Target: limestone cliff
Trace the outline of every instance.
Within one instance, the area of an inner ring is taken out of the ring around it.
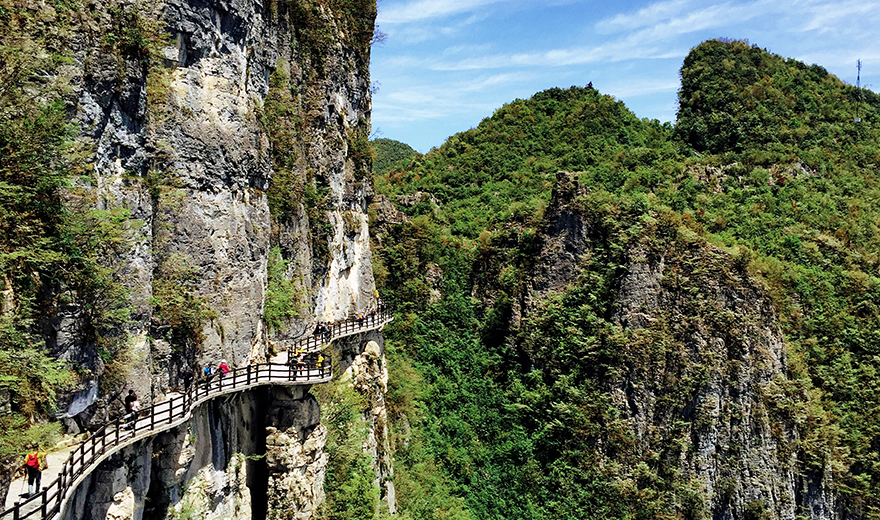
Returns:
[[[339,320],[375,306],[366,207],[371,197],[369,152],[366,148],[370,113],[369,49],[376,1],[321,0],[106,2],[46,3],[3,0],[1,13],[15,29],[5,32],[5,46],[22,34],[68,58],[54,73],[69,84],[63,97],[74,125],[78,149],[86,150],[87,180],[76,181],[77,203],[117,213],[123,231],[115,249],[108,249],[104,261],[128,290],[132,313],[125,323],[110,330],[95,330],[82,303],[73,295],[48,320],[46,337],[49,350],[83,375],[77,387],[61,397],[61,417],[70,433],[89,430],[121,410],[120,392],[134,388],[146,407],[181,386],[186,368],[196,372],[225,358],[233,366],[262,361],[314,327],[315,320]],[[299,401],[296,436],[300,452],[307,448],[315,477],[301,507],[311,512],[321,500],[321,442],[318,405],[312,396],[252,392],[225,402],[205,405],[189,426],[129,448],[103,465],[80,489],[68,518],[134,518],[183,517],[187,508],[197,508],[212,518],[259,518],[274,506],[264,494],[248,491],[256,479],[274,479],[274,460],[251,460],[277,441],[271,432],[267,441],[265,414]],[[120,348],[108,353],[94,338],[115,337]]]
[[[574,175],[559,173],[548,213],[548,223],[531,282],[531,290],[516,317],[538,312],[553,295],[576,285],[599,294],[600,289],[589,285],[585,272],[596,272],[596,262],[606,262],[614,272],[608,295],[614,354],[590,353],[585,368],[610,399],[632,439],[633,461],[657,466],[658,473],[693,490],[695,501],[690,507],[695,517],[793,519],[806,513],[812,518],[836,518],[834,496],[830,490],[831,468],[809,469],[803,458],[811,456],[794,448],[801,433],[793,417],[783,412],[784,402],[804,401],[808,397],[785,390],[790,376],[788,354],[774,305],[763,286],[744,270],[747,263],[733,253],[700,241],[684,227],[669,226],[662,215],[644,215],[644,232],[633,240],[615,237],[613,228],[586,201],[590,188],[579,185]],[[620,452],[612,456],[612,440],[598,441],[598,450],[622,463],[620,479],[634,485],[646,476]],[[552,372],[553,357],[540,347],[529,352],[535,362]],[[608,256],[602,256],[622,243],[627,245]]]

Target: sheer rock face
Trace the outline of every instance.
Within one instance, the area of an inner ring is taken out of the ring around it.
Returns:
[[[150,371],[130,370],[125,379],[145,404],[180,384],[182,367],[216,365],[223,358],[235,365],[264,360],[271,340],[263,323],[270,246],[278,246],[289,265],[286,275],[297,282],[302,293],[295,318],[272,334],[278,349],[310,328],[315,319],[338,320],[374,306],[374,287],[366,210],[373,191],[355,143],[365,144],[371,110],[369,86],[369,47],[349,34],[351,28],[326,6],[241,1],[207,2],[168,0],[150,4],[121,1],[114,6],[96,5],[77,16],[65,38],[74,61],[63,69],[73,87],[68,97],[82,144],[93,151],[95,205],[105,209],[126,209],[128,247],[115,252],[111,262],[130,291],[134,313],[126,331],[132,349],[131,366],[150,366]],[[53,353],[100,376],[107,369],[95,346],[84,340],[82,315],[75,304],[59,311],[46,334]],[[294,209],[283,215],[271,215],[268,196],[279,168],[273,161],[273,134],[267,132],[266,113],[278,111],[292,135],[286,174],[295,181],[277,196]],[[192,301],[201,302],[201,323],[189,339],[174,337],[172,311],[161,312],[162,288],[184,289]],[[129,13],[150,42],[144,47],[106,43],[115,25],[130,23]],[[272,91],[286,98],[284,109],[266,108]],[[318,200],[304,199],[303,186],[317,184]],[[305,29],[298,9],[313,15]],[[325,245],[317,252],[312,245],[317,241]]]
[[[126,327],[129,366],[112,368],[123,382],[108,395],[93,396],[94,380],[60,399],[71,432],[94,427],[121,408],[120,392],[134,388],[146,407],[182,386],[182,369],[189,365],[195,373],[226,358],[233,367],[266,360],[270,348],[280,348],[313,328],[315,319],[339,320],[375,306],[366,208],[373,193],[368,174],[355,159],[354,143],[370,134],[369,46],[355,41],[345,23],[321,2],[282,2],[166,0],[150,3],[124,1],[91,4],[77,14],[64,38],[74,60],[65,70],[74,86],[67,97],[82,144],[94,151],[94,204],[102,209],[127,209],[127,246],[110,260],[132,295],[133,319]],[[157,518],[182,514],[187,507],[207,508],[207,518],[248,518],[276,507],[264,489],[276,489],[306,475],[310,491],[296,498],[304,511],[313,511],[322,499],[325,430],[318,426],[320,409],[308,393],[292,397],[281,390],[251,393],[202,406],[191,423],[126,450],[105,462],[77,491],[66,518]],[[291,99],[285,116],[296,134],[292,177],[312,184],[317,178],[326,192],[318,203],[303,198],[302,189],[290,188],[292,212],[282,218],[270,212],[269,193],[279,172],[273,160],[273,141],[263,117],[278,72],[288,80],[280,90]],[[57,356],[82,366],[99,380],[108,370],[94,345],[83,339],[84,323],[75,304],[60,311],[49,328],[47,344]],[[287,277],[299,281],[303,294],[298,316],[270,335],[264,324],[269,252],[276,245],[289,263]],[[192,300],[203,304],[203,319],[195,337],[182,342],[174,336],[169,318],[157,310],[163,285],[184,289]],[[299,451],[275,456],[276,464],[237,457],[265,453],[267,409],[279,411],[272,418],[286,424],[271,440],[286,434]],[[132,20],[118,20],[119,13],[132,13],[150,43],[148,49],[109,43],[106,34]],[[315,16],[306,28],[297,9]],[[323,239],[327,250],[319,255],[312,245]],[[373,19],[359,21],[371,28]]]
[[[393,479],[394,473],[387,412],[385,397],[387,393],[388,377],[387,365],[383,349],[376,340],[368,340],[361,354],[355,357],[343,376],[343,380],[348,382],[362,395],[367,397],[370,409],[363,415],[369,426],[367,439],[363,449],[371,456],[372,468],[376,474],[374,485],[382,491],[382,498],[386,503],[391,514],[396,514],[396,495]]]
[[[830,468],[823,475],[800,470],[804,465],[793,446],[799,435],[793,423],[778,413],[776,400],[786,398],[779,389],[789,376],[786,347],[773,304],[761,285],[749,277],[742,266],[726,252],[708,244],[671,242],[663,244],[642,239],[622,254],[610,319],[625,339],[623,358],[627,361],[601,382],[628,423],[643,461],[653,459],[698,487],[708,514],[717,519],[748,518],[758,506],[775,518],[792,519],[808,510],[812,518],[836,518],[834,499],[830,489]],[[597,222],[591,221],[575,199],[585,191],[570,174],[560,173],[548,213],[548,234],[535,269],[534,292],[524,308],[533,308],[537,300],[572,283],[594,249],[607,239]]]
[[[313,517],[317,508],[324,500],[323,487],[328,459],[323,450],[327,439],[327,428],[320,423],[320,409],[315,398],[298,387],[274,389],[275,398],[269,412],[269,423],[266,440],[266,462],[269,475],[267,490],[271,518],[306,520]]]

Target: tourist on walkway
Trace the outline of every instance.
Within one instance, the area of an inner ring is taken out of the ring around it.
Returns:
[[[217,372],[219,375],[218,384],[218,388],[222,390],[224,376],[230,372],[230,368],[225,359],[223,359],[218,366]]]
[[[185,390],[189,390],[189,389],[194,378],[194,374],[192,370],[188,365],[183,368],[182,374],[184,385]]]
[[[305,366],[305,359],[304,361],[305,351],[301,346],[297,346],[295,352],[295,356],[297,367],[297,377],[301,374]]]
[[[46,453],[40,453],[38,449],[36,449],[32,452],[27,454],[25,464],[28,480],[28,495],[31,496],[40,491],[42,470],[47,468],[48,466],[45,459]]]
[[[131,404],[129,416],[129,421],[127,427],[128,429],[133,430],[135,429],[137,419],[141,410],[141,405],[139,401],[136,396],[134,400]],[[129,395],[134,395],[133,393]]]
[[[131,413],[132,407],[132,403],[137,400],[137,397],[134,390],[130,388],[129,392],[124,401],[125,413],[126,415]]]

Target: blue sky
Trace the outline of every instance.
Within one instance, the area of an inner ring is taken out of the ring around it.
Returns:
[[[400,140],[423,152],[443,143],[447,137],[473,127],[505,103],[553,87],[592,84],[601,91],[623,101],[638,116],[674,122],[679,69],[688,51],[704,40],[719,37],[745,39],[776,54],[818,64],[850,83],[856,83],[856,60],[862,59],[862,85],[880,91],[880,43],[876,42],[880,23],[880,0],[841,0],[836,2],[808,0],[750,1],[681,0],[600,2],[589,0],[379,0],[378,28],[388,35],[386,42],[372,49],[371,78],[378,90],[373,98],[373,136]]]

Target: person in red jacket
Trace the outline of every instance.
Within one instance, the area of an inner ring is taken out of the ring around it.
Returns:
[[[32,495],[40,491],[41,477],[42,470],[48,467],[45,461],[45,453],[40,453],[38,449],[35,449],[34,451],[27,454],[25,463],[28,479],[28,494]]]
[[[220,376],[221,379],[228,373],[230,372],[230,368],[225,359],[223,359],[220,364],[219,363],[218,369]]]

